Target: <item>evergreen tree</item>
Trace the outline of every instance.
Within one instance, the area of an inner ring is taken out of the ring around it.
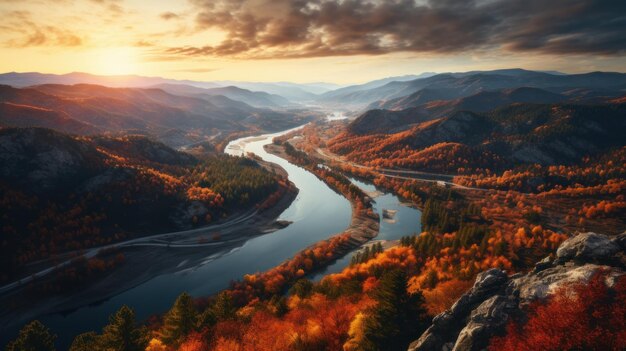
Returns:
[[[216,319],[220,321],[235,318],[236,308],[229,293],[224,291],[218,294],[216,298],[215,302],[213,306],[213,311]]]
[[[176,300],[173,306],[164,318],[164,324],[161,330],[161,339],[167,344],[177,344],[181,339],[192,331],[196,325],[197,313],[193,304],[193,300],[191,296],[184,291]]]
[[[377,304],[366,311],[366,317],[363,323],[363,337],[360,341],[360,348],[365,351],[406,349],[408,343],[425,329],[427,322],[422,293],[408,294],[407,289],[408,280],[406,274],[398,269],[384,273],[380,280],[379,286],[373,290],[372,295]]]
[[[309,280],[305,278],[303,278],[296,281],[296,282],[289,291],[290,295],[295,295],[301,298],[305,298],[310,296],[312,292],[313,287],[313,283]]]
[[[75,337],[71,345],[69,351],[97,351],[102,350],[99,344],[99,337],[96,332],[91,331],[91,332],[82,333]]]
[[[104,327],[103,332],[100,338],[100,343],[103,348],[107,350],[124,351],[143,351],[146,347],[148,343],[147,333],[145,328],[138,328],[135,324],[135,315],[132,309],[124,305],[114,314],[110,316],[108,325]]]
[[[20,331],[18,337],[7,345],[6,351],[55,351],[54,343],[57,336],[51,333],[42,323],[37,320],[35,320],[23,327]]]

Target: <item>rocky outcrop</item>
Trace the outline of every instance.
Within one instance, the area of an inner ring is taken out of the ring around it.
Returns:
[[[491,337],[502,333],[510,317],[523,315],[523,308],[535,300],[544,299],[566,284],[587,281],[601,270],[607,271],[607,284],[612,284],[616,277],[624,275],[626,266],[626,233],[611,238],[605,235],[593,233],[582,233],[563,242],[557,251],[555,258],[547,257],[536,264],[535,268],[527,274],[517,274],[510,276],[500,269],[491,269],[479,274],[472,288],[466,293],[448,310],[435,317],[431,325],[420,337],[409,346],[409,351],[468,351],[485,350]]]

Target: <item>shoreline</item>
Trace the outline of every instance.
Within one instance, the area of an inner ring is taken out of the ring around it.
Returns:
[[[58,293],[42,291],[33,293],[31,289],[40,289],[53,279],[54,273],[35,279],[35,283],[26,283],[0,296],[0,303],[6,307],[0,315],[0,328],[5,329],[18,328],[32,319],[55,314],[63,314],[105,301],[158,276],[193,269],[220,257],[240,247],[252,238],[271,233],[287,226],[291,223],[279,220],[279,216],[291,205],[300,191],[289,181],[289,187],[275,205],[261,210],[248,211],[232,216],[229,220],[208,226],[180,232],[160,234],[139,238],[131,244],[118,243],[114,252],[109,255],[113,256],[121,253],[125,256],[123,264],[104,272],[92,281],[78,288]],[[281,166],[264,163],[263,167],[270,167],[286,177],[287,173]],[[219,233],[219,239],[215,240],[208,239],[212,233]],[[169,240],[168,244],[163,244],[163,236]]]
[[[342,232],[336,233],[326,240],[348,233],[351,239],[349,245],[345,245],[334,255],[333,259],[337,259],[342,257],[349,252],[373,239],[378,235],[380,228],[380,219],[378,214],[370,215],[358,212],[357,207],[357,202],[328,183],[314,172],[308,171],[317,177],[333,190],[337,192],[349,201],[351,205],[352,211],[351,221],[348,227]],[[271,154],[282,158],[300,167],[304,167],[299,164],[291,157],[286,153],[284,147],[270,143],[264,146],[265,151]],[[317,267],[317,271],[325,267]],[[307,247],[301,251],[307,250]]]

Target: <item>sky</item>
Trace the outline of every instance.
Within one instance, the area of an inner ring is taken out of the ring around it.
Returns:
[[[453,72],[517,67],[538,70],[555,70],[571,73],[594,71],[626,71],[626,1],[616,0],[255,0],[0,0],[0,72],[32,72],[55,73],[84,72],[106,75],[132,74],[207,81],[216,80],[358,83],[385,77],[426,72]]]

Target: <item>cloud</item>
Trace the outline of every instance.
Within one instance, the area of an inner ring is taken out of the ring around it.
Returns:
[[[167,20],[176,19],[180,18],[180,15],[176,14],[177,13],[169,12],[170,11],[162,13],[161,12],[160,16],[162,19]]]
[[[1,32],[11,33],[14,37],[6,41],[5,45],[9,47],[16,47],[20,48],[38,46],[49,46],[72,47],[83,45],[83,39],[70,30],[51,25],[41,25],[36,23],[31,19],[32,15],[27,11],[13,11],[8,13],[9,19],[1,29]]]
[[[626,53],[626,1],[583,0],[339,0],[190,0],[196,11],[195,25],[201,30],[214,29],[225,32],[226,38],[216,45],[171,47],[165,50],[164,55],[203,56],[221,56],[245,58],[285,58],[383,54],[397,52],[434,53],[438,54],[493,50],[555,54],[587,54],[620,55]]]
[[[149,41],[143,40],[138,40],[132,43],[132,45],[136,47],[151,47],[155,45],[154,43]]]
[[[181,72],[200,73],[204,73],[213,72],[219,70],[216,68],[188,68],[186,69],[172,70],[172,72]]]

